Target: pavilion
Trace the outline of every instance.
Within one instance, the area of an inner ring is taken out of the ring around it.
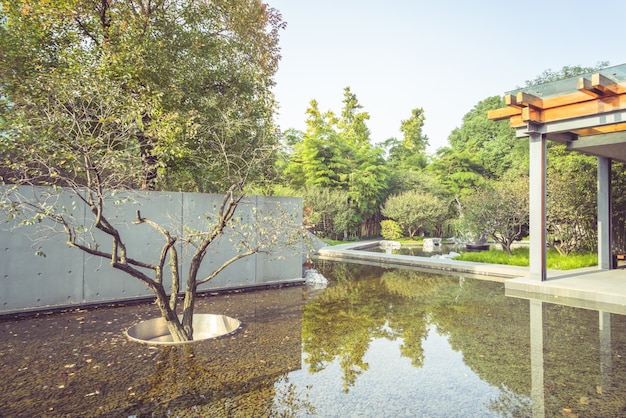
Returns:
[[[547,280],[546,259],[546,153],[547,139],[566,145],[567,149],[596,156],[598,161],[597,177],[598,265],[600,270],[610,270],[614,268],[611,237],[611,161],[626,162],[626,63],[593,73],[520,89],[506,93],[504,99],[507,106],[488,112],[488,118],[495,121],[508,119],[518,138],[530,137],[530,258],[529,279],[541,282]]]
[[[544,382],[544,353],[547,348],[544,342],[544,302],[594,310],[598,310],[598,348],[601,355],[599,393],[611,390],[612,357],[611,314],[626,315],[626,274],[615,267],[613,262],[611,229],[611,161],[626,162],[626,64],[577,77],[516,90],[505,94],[506,107],[488,112],[488,118],[494,120],[508,119],[518,138],[529,137],[530,145],[530,266],[528,276],[505,281],[505,295],[529,300],[530,312],[531,381],[532,416],[545,417],[546,393]],[[546,159],[547,140],[565,144],[567,149],[597,156],[597,196],[598,268],[570,272],[546,272]]]

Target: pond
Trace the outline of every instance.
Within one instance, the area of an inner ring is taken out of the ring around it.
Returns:
[[[155,305],[146,304],[49,314],[0,321],[0,416],[128,417],[132,416],[227,417],[300,416],[339,417],[476,417],[572,416],[623,417],[626,410],[626,318],[620,315],[506,297],[502,282],[479,280],[471,277],[341,262],[317,261],[315,268],[329,279],[328,288],[319,290],[298,286],[201,298],[196,312],[225,314],[240,319],[245,326],[234,335],[184,346],[158,347],[127,341],[122,332],[137,321],[158,316]]]
[[[413,245],[404,245],[399,248],[381,248],[379,244],[375,244],[370,246],[360,248],[360,250],[370,252],[394,254],[415,256],[426,257],[430,257],[450,254],[451,252],[456,253],[462,253],[467,251],[465,245],[461,244],[443,244],[433,246]]]

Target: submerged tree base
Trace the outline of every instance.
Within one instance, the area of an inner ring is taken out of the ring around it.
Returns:
[[[175,341],[169,331],[165,319],[161,318],[156,318],[140,322],[127,330],[126,334],[130,340],[143,343],[159,345],[169,345],[186,344],[217,337],[233,333],[239,329],[241,325],[240,321],[234,318],[223,315],[213,314],[195,314],[193,317],[194,339],[189,341]]]

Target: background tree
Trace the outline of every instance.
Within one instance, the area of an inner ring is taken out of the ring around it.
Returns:
[[[422,169],[427,165],[428,161],[426,153],[426,149],[429,143],[428,138],[423,132],[423,128],[425,120],[425,115],[422,108],[417,108],[412,110],[410,119],[401,120],[400,130],[403,134],[403,138],[400,140],[393,138],[388,139],[384,144],[387,149],[388,156],[386,162],[397,172],[401,172],[412,171]]]
[[[525,81],[525,86],[528,87],[560,80],[573,77],[579,76],[583,74],[596,72],[609,66],[611,64],[607,61],[600,61],[594,66],[590,67],[586,67],[578,65],[567,65],[556,71],[549,69],[544,70],[541,74],[535,77],[534,79]]]
[[[568,151],[561,145],[551,143],[549,154],[547,197],[547,228],[549,232],[549,245],[554,248],[562,255],[566,255],[574,251],[594,251],[597,246],[596,207],[596,184],[597,162],[595,157]]]
[[[624,163],[613,162],[612,167],[612,205],[613,207],[612,220],[614,235],[614,239],[613,243],[614,247],[614,251],[618,254],[626,253],[626,193],[623,192],[626,190],[626,164]]]
[[[515,170],[519,174],[526,174],[528,165],[527,153],[528,141],[515,138],[515,130],[510,127],[508,121],[492,121],[487,118],[487,111],[505,107],[504,102],[500,96],[494,96],[483,100],[464,116],[462,126],[453,130],[448,139],[451,149],[457,153],[468,153],[482,168],[482,176],[489,178],[498,179],[511,170]]]
[[[346,222],[355,215],[349,204],[346,194],[340,191],[316,186],[310,186],[293,193],[302,195],[304,211],[303,220],[305,227],[313,231],[320,236],[337,239],[342,235],[346,227]]]
[[[517,177],[489,183],[477,189],[471,194],[466,195],[463,201],[462,223],[466,226],[468,231],[473,232],[474,236],[488,235],[496,242],[500,243],[506,252],[511,256],[511,243],[524,237],[527,230],[529,218],[529,186],[527,177]]]
[[[428,226],[434,226],[441,222],[448,212],[447,205],[436,196],[431,194],[425,194],[414,191],[412,192],[406,192],[400,195],[390,196],[386,201],[381,211],[383,215],[397,222],[405,233],[412,239],[419,230]]]
[[[337,228],[342,225],[346,237],[359,235],[359,226],[377,213],[381,202],[386,196],[388,172],[385,166],[382,149],[371,144],[369,130],[366,125],[369,115],[365,112],[359,111],[362,107],[348,86],[344,91],[343,107],[339,118],[331,111],[321,113],[317,101],[313,100],[307,110],[306,130],[303,134],[301,141],[296,142],[283,172],[289,186],[299,191],[315,186],[343,193],[343,201],[348,203],[348,209],[331,216],[334,220],[333,226],[335,230],[326,232],[330,234],[338,233]]]
[[[3,181],[15,185],[48,185],[71,192],[91,215],[91,224],[82,225],[71,215],[75,209],[55,204],[56,193],[41,193],[30,196],[19,195],[18,190],[8,186],[2,202],[9,217],[22,217],[25,223],[49,221],[61,227],[69,245],[91,255],[109,260],[112,266],[145,283],[153,291],[174,340],[188,340],[193,337],[192,318],[197,287],[240,258],[263,250],[263,243],[242,240],[238,254],[204,278],[197,275],[210,245],[220,239],[234,219],[248,179],[264,179],[274,155],[276,136],[272,118],[274,103],[270,89],[278,60],[278,32],[283,26],[279,13],[255,0],[190,2],[183,5],[174,1],[89,1],[72,2],[3,2],[0,14],[0,85],[5,101],[2,107],[3,133],[0,137]],[[135,260],[123,234],[113,221],[114,195],[121,190],[170,187],[204,191],[227,191],[215,217],[208,217],[203,229],[179,234],[137,213],[135,222],[156,229],[164,239],[159,253],[151,260]],[[177,298],[182,282],[176,242],[183,241],[194,248],[186,280],[182,322],[177,315]],[[168,261],[173,282],[168,293],[163,280]]]
[[[465,195],[470,194],[475,187],[479,187],[485,180],[483,175],[484,169],[481,164],[477,161],[475,155],[468,152],[457,152],[448,147],[445,147],[438,150],[435,158],[425,171],[433,174],[451,197],[453,203],[457,214],[462,210],[461,205],[461,201]]]

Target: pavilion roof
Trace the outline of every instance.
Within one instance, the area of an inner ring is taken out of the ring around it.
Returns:
[[[510,125],[515,129],[517,137],[527,137],[530,132],[545,134],[547,139],[566,144],[569,149],[589,154],[626,162],[626,63],[595,72],[553,82],[522,88],[505,93],[504,99],[506,107],[487,112],[490,120],[509,120]]]

